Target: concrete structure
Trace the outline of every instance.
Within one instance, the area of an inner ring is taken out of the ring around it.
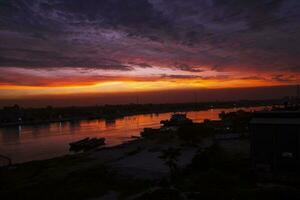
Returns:
[[[257,169],[262,168],[268,171],[275,173],[279,173],[283,172],[288,173],[300,172],[300,112],[296,111],[270,111],[268,112],[261,112],[255,113],[253,118],[250,123],[251,139],[251,155],[253,166]]]

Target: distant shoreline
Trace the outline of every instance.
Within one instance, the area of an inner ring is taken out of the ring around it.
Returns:
[[[47,124],[63,122],[72,122],[84,120],[93,120],[97,119],[106,120],[114,120],[121,119],[128,116],[138,115],[145,114],[158,114],[172,112],[180,112],[201,111],[208,110],[212,108],[216,109],[237,108],[257,107],[262,106],[278,106],[280,103],[272,101],[271,102],[265,101],[250,101],[246,103],[244,102],[231,102],[199,103],[195,104],[191,103],[183,104],[171,104],[151,105],[152,104],[120,105],[119,107],[111,106],[112,108],[116,107],[115,110],[120,109],[124,109],[125,106],[130,106],[131,110],[127,110],[122,113],[122,111],[117,113],[108,114],[104,114],[90,115],[69,117],[63,118],[44,120],[39,120],[18,122],[14,122],[0,123],[0,128],[19,126],[25,126]],[[135,110],[134,107],[145,107],[145,109]],[[84,109],[84,107],[74,107],[74,109]],[[149,106],[154,106],[153,110],[149,110]],[[85,107],[88,109],[93,107]],[[164,106],[169,107],[170,108],[165,108]],[[162,107],[159,109],[157,108]],[[72,108],[67,109],[73,109]]]

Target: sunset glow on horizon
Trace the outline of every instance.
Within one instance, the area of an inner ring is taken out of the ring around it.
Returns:
[[[146,73],[143,74],[141,69],[137,69],[134,75],[130,75],[133,71],[127,74],[113,71],[94,70],[89,72],[88,74],[82,74],[82,69],[58,69],[51,72],[40,70],[14,69],[21,74],[19,79],[12,82],[4,82],[0,83],[0,88],[1,92],[0,97],[5,99],[14,98],[21,98],[39,95],[56,95],[101,93],[106,94],[124,92],[141,92],[167,90],[186,89],[213,89],[240,88],[255,87],[276,86],[297,84],[298,79],[292,80],[286,83],[276,80],[251,76],[245,77],[241,74],[233,73],[224,73],[224,75],[221,73],[208,72],[192,73],[181,73],[183,72],[174,70],[168,75],[169,69],[164,74],[154,73],[158,71],[161,72],[165,71],[161,69],[154,71],[150,75]],[[101,73],[105,73],[106,75],[100,78],[96,77]],[[22,70],[23,74],[20,73]]]
[[[136,1],[122,0],[111,1],[75,0],[71,2],[64,0],[18,0],[14,1],[2,0],[0,6],[0,99],[25,99],[40,96],[59,96],[93,94],[108,94],[180,90],[250,88],[296,85],[300,83],[300,48],[299,1],[294,0],[282,1],[252,1],[241,1],[233,0],[228,3],[218,0],[206,0],[185,2],[177,0],[171,2],[163,0],[140,0]]]

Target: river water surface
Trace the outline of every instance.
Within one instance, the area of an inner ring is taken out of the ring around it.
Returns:
[[[83,120],[76,122],[53,123],[45,125],[40,125],[0,128],[0,154],[10,157],[14,163],[24,162],[34,160],[45,159],[63,155],[69,153],[69,143],[75,141],[88,137],[105,137],[106,139],[107,146],[111,146],[120,144],[133,139],[132,136],[139,136],[144,127],[160,127],[160,121],[162,120],[169,119],[172,113],[162,113],[160,114],[143,114],[125,117],[114,121],[96,120]],[[208,110],[186,112],[187,116],[195,122],[201,122],[205,119],[215,120],[219,119],[218,114],[222,111],[228,112],[240,109],[251,111],[263,110],[266,107],[251,107],[249,108],[212,109]]]

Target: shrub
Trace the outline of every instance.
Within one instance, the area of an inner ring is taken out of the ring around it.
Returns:
[[[201,141],[201,138],[206,137],[213,134],[213,130],[207,126],[203,124],[197,125],[199,124],[195,125],[183,126],[178,129],[177,134],[180,140],[190,143],[196,143]]]

